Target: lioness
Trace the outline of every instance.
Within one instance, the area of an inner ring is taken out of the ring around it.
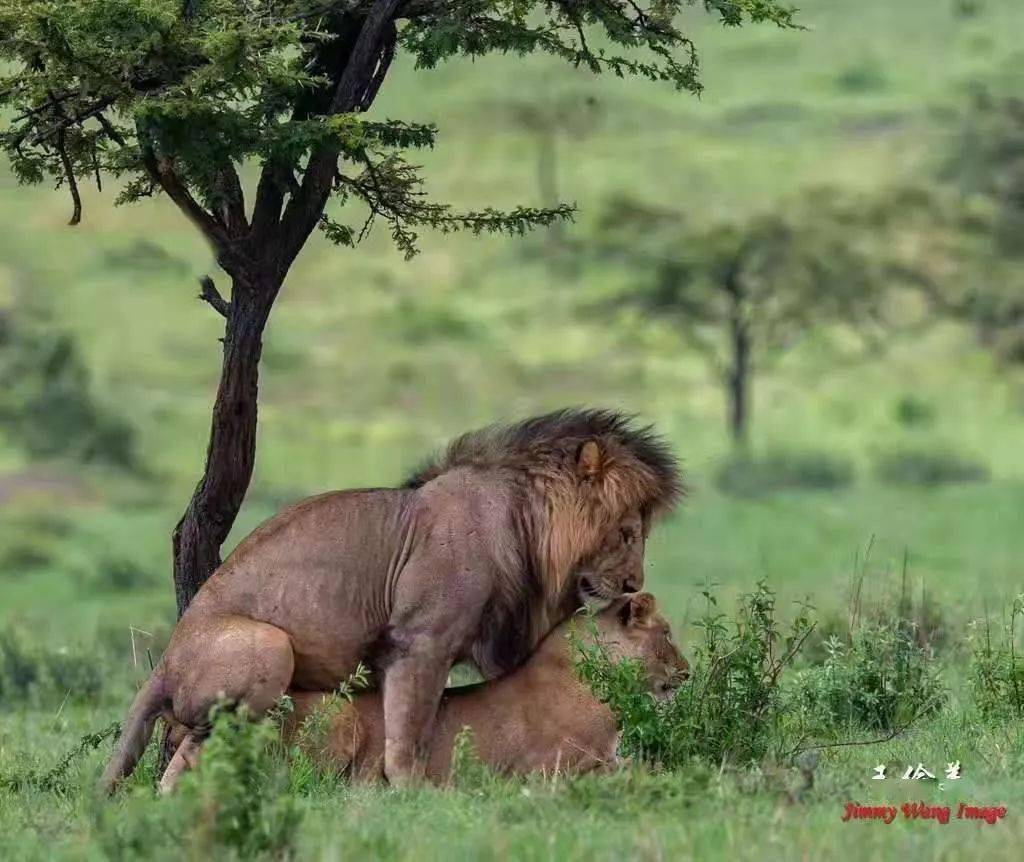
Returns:
[[[677,464],[666,445],[648,429],[638,429],[622,414],[596,410],[565,410],[512,425],[472,432],[454,441],[444,456],[412,477],[403,488],[333,492],[303,501],[267,521],[243,541],[200,590],[176,626],[162,658],[130,708],[118,746],[102,777],[108,792],[136,766],[159,715],[192,729],[174,756],[188,763],[206,735],[210,707],[221,698],[244,704],[258,716],[288,690],[330,690],[348,677],[362,660],[382,679],[386,778],[395,783],[408,783],[422,768],[422,753],[451,665],[471,658],[487,678],[515,669],[546,634],[578,608],[585,594],[613,599],[642,587],[644,546],[653,517],[672,507],[681,492]]]
[[[569,636],[571,625],[585,644],[597,636],[612,660],[637,659],[644,663],[650,692],[659,697],[671,694],[689,675],[689,666],[672,641],[669,625],[657,612],[654,597],[645,593],[620,598],[595,617],[593,630],[584,619],[566,621],[546,637],[522,666],[498,680],[447,690],[440,703],[426,758],[426,778],[438,784],[449,780],[455,737],[469,727],[477,756],[497,772],[520,774],[535,772],[578,774],[617,765],[618,731],[613,713],[577,675]],[[384,777],[385,735],[383,702],[379,692],[361,694],[332,715],[324,737],[306,741],[298,731],[304,720],[323,705],[328,692],[290,692],[295,707],[285,724],[285,740],[298,740],[316,761],[363,781]],[[163,792],[172,790],[186,764],[181,761],[166,772],[160,784]]]

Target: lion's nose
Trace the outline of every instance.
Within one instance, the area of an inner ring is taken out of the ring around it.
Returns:
[[[636,579],[632,578],[627,578],[623,584],[623,593],[637,593],[641,588],[642,584]]]

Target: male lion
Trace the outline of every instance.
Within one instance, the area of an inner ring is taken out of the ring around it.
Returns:
[[[599,641],[611,661],[638,660],[645,668],[648,690],[657,698],[669,696],[689,677],[689,666],[673,642],[667,622],[658,613],[653,595],[643,592],[618,599],[591,621],[577,618],[564,622],[546,637],[520,667],[497,680],[446,690],[441,700],[426,754],[426,778],[438,784],[449,781],[456,738],[467,727],[479,758],[497,772],[519,774],[534,772],[578,774],[617,767],[618,726],[612,710],[598,699],[576,672],[571,636],[573,631],[584,645]],[[294,707],[285,724],[285,740],[298,742],[317,763],[360,780],[378,780],[384,777],[385,730],[382,698],[379,692],[367,692],[325,715],[327,726],[312,736],[302,732],[306,718],[327,707],[328,692],[291,692]],[[195,759],[182,757],[167,769],[160,784],[163,793],[173,790],[184,769],[194,765]],[[175,727],[173,737],[183,739],[187,729]]]
[[[472,659],[487,678],[518,667],[542,637],[579,607],[584,596],[613,599],[642,587],[644,544],[653,518],[673,505],[681,492],[677,464],[666,445],[647,428],[637,429],[620,413],[596,410],[564,410],[508,426],[473,431],[454,441],[444,456],[415,475],[404,488],[332,492],[305,500],[270,519],[245,539],[206,582],[179,621],[159,663],[131,705],[118,746],[104,774],[103,787],[109,791],[134,768],[160,715],[193,731],[181,744],[181,757],[193,757],[208,730],[208,710],[221,698],[244,704],[258,716],[288,689],[329,690],[348,677],[362,660],[381,678],[386,735],[385,774],[398,785],[416,779],[448,672],[459,660]]]

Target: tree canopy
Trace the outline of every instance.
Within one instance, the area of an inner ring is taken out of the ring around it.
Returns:
[[[665,81],[682,90],[699,92],[698,57],[693,43],[680,28],[679,15],[693,0],[654,0],[645,7],[630,0],[588,3],[509,0],[394,0],[326,2],[306,0],[13,0],[0,9],[0,56],[9,67],[0,84],[0,105],[12,113],[1,138],[19,180],[35,183],[51,178],[68,189],[73,200],[72,224],[81,219],[80,183],[109,175],[121,180],[120,204],[163,191],[193,220],[229,267],[239,238],[259,244],[281,220],[285,268],[317,225],[334,242],[350,246],[364,236],[375,219],[386,220],[395,243],[407,255],[415,254],[418,229],[519,232],[569,215],[570,208],[458,211],[425,198],[419,173],[402,152],[434,145],[437,128],[401,120],[367,120],[358,115],[371,104],[397,50],[409,53],[418,67],[429,68],[454,55],[544,52],[589,70]],[[729,26],[752,20],[792,26],[792,12],[773,0],[708,0],[703,4]],[[323,215],[324,205],[330,196],[364,203],[362,221],[342,224]],[[249,222],[237,166],[251,160],[262,167]]]
[[[220,295],[211,277],[203,278],[200,297],[226,319],[221,376],[213,411],[205,471],[173,536],[179,611],[220,563],[220,551],[244,499],[255,461],[259,364],[263,331],[289,268],[315,228],[339,245],[354,246],[381,220],[404,255],[415,255],[420,230],[520,233],[573,215],[569,204],[462,212],[426,196],[420,171],[407,152],[434,146],[437,130],[433,125],[367,115],[397,53],[404,51],[419,68],[430,68],[453,56],[543,53],[589,71],[664,81],[683,91],[699,92],[698,53],[684,29],[684,11],[698,0],[312,0],[11,0],[0,9],[0,109],[4,114],[0,139],[20,180],[33,183],[51,179],[66,187],[72,200],[72,225],[82,218],[81,182],[115,178],[121,204],[165,193],[202,233],[231,282],[230,300]],[[730,27],[750,20],[793,27],[792,12],[774,0],[703,0],[702,6]],[[248,206],[240,168],[251,164],[259,175]]]
[[[750,389],[754,375],[819,324],[843,325],[863,336],[876,332],[883,323],[886,290],[900,276],[893,256],[881,250],[875,214],[873,204],[832,188],[812,189],[766,212],[732,220],[695,224],[682,213],[652,207],[630,199],[614,201],[603,221],[601,242],[607,254],[629,266],[629,286],[609,304],[634,306],[654,319],[669,319],[689,345],[699,350],[727,391],[730,405],[730,428],[736,442],[746,441],[751,410]]]

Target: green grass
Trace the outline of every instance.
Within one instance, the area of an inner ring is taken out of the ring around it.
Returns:
[[[1020,780],[1024,771],[1024,739],[1018,721],[983,721],[976,713],[960,672],[963,662],[955,650],[943,659],[950,698],[941,711],[891,741],[822,749],[811,787],[790,762],[767,759],[755,768],[700,763],[668,773],[652,773],[640,766],[612,776],[508,781],[471,773],[455,789],[394,791],[383,788],[351,787],[335,779],[292,772],[286,803],[302,818],[290,844],[294,859],[366,858],[407,859],[480,858],[552,859],[681,858],[829,858],[876,859],[911,854],[916,858],[953,859],[980,852],[993,859],[1014,859],[1022,833]],[[92,789],[107,747],[74,761],[57,790],[25,788],[13,793],[0,788],[0,856],[19,859],[116,859],[125,839],[141,840],[148,857],[160,859],[224,857],[225,847],[212,841],[200,817],[189,818],[190,810],[216,817],[212,808],[193,809],[191,799],[159,800],[150,791],[151,764],[144,764],[132,790],[113,802],[97,801]],[[44,771],[83,734],[106,725],[130,692],[126,673],[115,673],[97,702],[51,701],[48,708],[25,709],[8,703],[0,731],[0,779],[32,769]],[[901,805],[906,802],[952,807],[949,824],[899,818],[892,824],[841,821],[848,803]],[[958,803],[1008,807],[1006,818],[993,825],[955,819]],[[922,762],[937,776],[937,781],[902,781],[903,770]],[[868,742],[880,732],[849,729],[839,739]],[[946,763],[960,760],[963,776],[955,782],[944,779]],[[263,807],[279,804],[280,792],[257,797]],[[885,783],[870,779],[878,764],[888,767]],[[165,836],[162,823],[173,823],[177,831]]]
[[[720,494],[713,479],[729,457],[722,392],[671,328],[649,320],[595,321],[580,311],[588,298],[615,290],[630,274],[585,262],[576,269],[544,258],[542,241],[423,236],[421,256],[407,264],[379,233],[353,253],[314,238],[297,263],[271,320],[263,363],[258,472],[229,545],[286,502],[327,488],[394,483],[427,452],[467,427],[569,404],[597,404],[634,410],[660,427],[683,459],[691,491],[683,510],[657,528],[648,551],[648,580],[688,652],[696,640],[702,585],[716,582],[725,607],[762,577],[778,592],[781,617],[788,619],[806,595],[825,617],[844,617],[861,576],[866,602],[891,606],[901,591],[906,558],[909,590],[938,602],[952,635],[939,660],[952,697],[940,712],[886,743],[825,750],[811,791],[793,805],[786,791],[797,778],[789,764],[764,763],[762,769],[491,785],[446,792],[316,786],[296,796],[303,818],[294,858],[758,858],[1016,858],[1024,835],[1024,741],[1018,724],[979,720],[965,684],[968,622],[988,611],[997,616],[1024,586],[1024,387],[1020,372],[997,366],[968,333],[952,325],[892,341],[880,355],[838,354],[812,335],[755,381],[752,444],[755,451],[828,452],[853,466],[852,484],[836,490],[790,490],[748,500]],[[518,98],[596,98],[600,119],[585,135],[559,139],[560,195],[579,204],[578,223],[566,235],[584,244],[606,198],[623,191],[685,209],[696,220],[782,205],[800,187],[825,181],[863,190],[904,181],[932,168],[948,135],[947,118],[971,83],[1019,66],[1024,7],[1016,0],[984,0],[974,18],[957,17],[952,2],[808,0],[800,14],[807,32],[725,31],[693,9],[691,29],[702,54],[706,91],[700,99],[616,79],[562,74],[555,93],[547,61],[497,57],[418,73],[399,59],[375,109],[380,115],[439,124],[439,146],[424,156],[430,191],[461,206],[537,204],[535,140],[506,120],[511,80]],[[119,718],[173,623],[169,534],[200,471],[219,359],[219,318],[195,299],[197,275],[215,271],[208,250],[166,200],[112,210],[113,191],[86,192],[84,223],[68,229],[69,204],[62,192],[20,188],[0,169],[0,315],[39,305],[77,337],[97,398],[133,423],[149,479],[66,463],[34,464],[0,433],[0,628],[16,628],[36,649],[94,658],[105,681],[96,698],[51,689],[22,703],[0,694],[0,776],[53,764],[83,736]],[[105,749],[75,761],[67,791],[0,790],[0,859],[96,859],[111,855],[103,816],[131,818],[138,804],[161,816],[157,801],[116,802],[104,816],[91,795]],[[847,800],[1005,803],[1010,812],[1000,824],[841,823]],[[928,487],[886,485],[874,466],[887,452],[948,452],[984,466],[989,481]],[[944,764],[959,758],[965,777],[954,787],[869,779],[873,765]]]

